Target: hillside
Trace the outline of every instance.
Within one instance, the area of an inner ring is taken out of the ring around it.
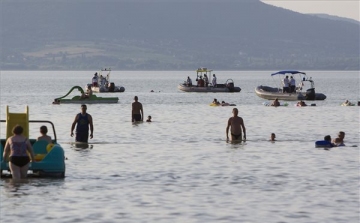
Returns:
[[[315,16],[302,14],[265,4],[257,0],[208,1],[204,0],[184,1],[113,1],[109,0],[99,1],[68,0],[56,1],[37,1],[3,0],[1,6],[1,69],[66,70],[93,70],[102,67],[111,67],[118,70],[159,70],[192,69],[202,66],[223,70],[304,69],[339,70],[359,70],[359,24],[321,18]]]

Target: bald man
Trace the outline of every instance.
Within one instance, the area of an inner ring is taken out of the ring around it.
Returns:
[[[229,130],[231,127],[231,141],[237,141],[246,140],[246,130],[243,119],[242,118],[238,116],[238,109],[236,108],[234,108],[232,112],[233,113],[233,117],[230,117],[226,128],[226,133],[227,141],[229,138]],[[244,135],[242,139],[242,131]]]

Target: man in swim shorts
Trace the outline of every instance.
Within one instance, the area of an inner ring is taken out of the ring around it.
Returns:
[[[243,119],[242,118],[238,116],[238,109],[236,108],[234,108],[232,112],[233,113],[233,117],[230,117],[226,128],[226,134],[227,140],[229,139],[229,135],[228,135],[230,127],[231,127],[231,141],[237,141],[246,140],[246,130]],[[244,135],[242,139],[242,131]]]
[[[88,107],[84,104],[82,105],[81,106],[81,112],[76,115],[71,128],[71,136],[72,138],[74,134],[73,132],[76,125],[76,142],[81,142],[86,143],[88,142],[89,132],[89,126],[90,128],[90,139],[94,138],[93,137],[93,123],[92,116],[86,112],[87,108]]]
[[[135,102],[132,103],[132,117],[131,121],[133,122],[138,121],[143,121],[143,117],[144,117],[142,104],[139,101],[138,103],[138,98],[136,95],[134,98]]]

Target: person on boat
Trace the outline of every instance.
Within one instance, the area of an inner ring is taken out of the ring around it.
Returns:
[[[47,135],[48,130],[46,126],[41,126],[40,129],[41,137],[40,135],[37,139],[37,141],[47,141],[48,143],[52,143],[51,137]]]
[[[88,143],[89,131],[90,128],[90,139],[94,138],[93,137],[93,130],[94,132],[93,121],[92,116],[86,112],[88,107],[84,104],[82,104],[81,107],[81,112],[76,115],[71,127],[71,132],[70,136],[73,137],[74,135],[73,131],[74,131],[76,125],[76,136],[75,138],[76,142]]]
[[[295,93],[296,91],[296,82],[294,78],[293,77],[292,75],[290,78],[290,93]]]
[[[204,87],[205,84],[203,83],[205,83],[201,75],[198,79],[197,84],[198,87]]]
[[[94,75],[94,77],[92,79],[92,86],[97,87],[98,85],[98,76],[97,71]]]
[[[333,143],[337,146],[345,146],[344,142],[345,132],[341,131],[338,133],[338,137],[333,140]]]
[[[279,103],[278,98],[274,98],[276,99],[272,102],[271,106],[276,106],[274,107],[280,106],[280,101]]]
[[[29,167],[30,159],[29,154],[31,158],[31,162],[35,162],[35,155],[33,149],[29,140],[21,134],[25,131],[21,125],[15,125],[12,130],[13,136],[9,137],[6,141],[3,156],[3,161],[7,160],[9,155],[9,166],[11,174],[13,179],[17,180],[21,179],[26,178]]]
[[[186,83],[187,86],[192,86],[192,81],[190,77],[188,76]]]
[[[272,142],[276,141],[276,137],[275,133],[271,133],[269,141],[273,141]]]
[[[209,80],[206,74],[204,74],[204,79],[205,85],[207,88],[209,84]]]
[[[226,129],[226,133],[227,141],[229,138],[229,130],[231,127],[231,141],[237,141],[246,140],[246,130],[243,119],[241,119],[243,118],[238,116],[238,110],[237,108],[233,108],[232,113],[233,113],[233,117],[229,117]],[[242,131],[244,135],[242,139]]]
[[[82,93],[81,98],[83,99],[90,98],[92,96],[93,92],[90,85],[89,85],[87,90],[86,93]]]
[[[152,122],[151,118],[152,119],[153,118],[149,115],[147,120],[145,121],[148,122]]]
[[[212,103],[218,105],[220,105],[220,103],[215,97]]]
[[[215,74],[213,74],[212,85],[214,87],[216,87],[217,83],[217,79]]]
[[[359,100],[357,105],[360,106],[360,102]]]
[[[133,122],[138,121],[143,121],[144,114],[143,111],[143,107],[141,103],[139,101],[138,103],[138,98],[136,95],[134,98],[135,102],[132,103],[132,117],[131,121]]]
[[[287,75],[283,80],[283,93],[289,93],[289,80]]]

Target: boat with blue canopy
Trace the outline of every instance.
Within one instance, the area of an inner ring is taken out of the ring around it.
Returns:
[[[311,77],[308,77],[305,72],[298,71],[294,70],[285,70],[270,74],[273,79],[280,78],[277,80],[275,80],[275,87],[273,87],[262,85],[255,87],[255,93],[260,97],[269,100],[273,100],[277,98],[279,100],[293,101],[300,100],[325,100],[327,96],[322,93],[315,93],[315,87],[314,82]],[[291,81],[294,85],[289,85]],[[305,92],[304,89],[308,89]]]

